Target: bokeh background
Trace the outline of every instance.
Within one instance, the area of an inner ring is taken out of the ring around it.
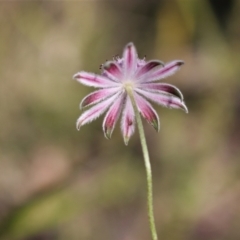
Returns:
[[[141,240],[150,239],[146,205],[146,178],[138,133],[134,134],[127,147],[124,145],[118,124],[110,141],[105,139],[102,132],[102,118],[82,128],[80,132],[76,131],[75,122],[80,114],[79,103],[84,96],[93,90],[72,80],[72,75],[81,70],[99,73],[99,65],[117,54],[121,54],[126,43],[133,41],[137,47],[140,58],[147,54],[147,59],[160,59],[166,62],[176,59],[184,60],[185,64],[178,73],[164,80],[179,87],[184,94],[189,113],[156,107],[161,119],[161,130],[157,134],[148,123],[144,125],[148,142],[153,170],[155,216],[159,239],[174,240],[240,240],[240,32],[240,0],[138,0],[32,1],[0,1],[0,240],[7,240],[111,240]]]

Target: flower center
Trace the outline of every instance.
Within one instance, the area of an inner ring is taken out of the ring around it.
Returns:
[[[133,81],[127,80],[129,81],[125,81],[123,84],[123,88],[128,92],[128,91],[132,91],[134,87],[134,85]]]

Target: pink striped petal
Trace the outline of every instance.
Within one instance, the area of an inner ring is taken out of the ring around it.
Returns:
[[[139,93],[143,96],[152,101],[160,105],[165,107],[179,109],[183,109],[187,114],[188,112],[188,110],[186,106],[183,101],[179,98],[172,95],[162,93],[150,92],[138,89],[135,89],[135,91]]]
[[[150,124],[154,127],[156,131],[159,131],[160,129],[160,123],[158,115],[149,102],[139,95],[140,94],[135,93],[134,96],[138,109],[141,114],[147,121]]]
[[[112,61],[107,61],[109,62],[106,62],[103,66],[104,71],[103,72],[104,75],[116,82],[120,82],[120,80],[122,77],[122,71],[118,65],[117,63],[116,65],[116,63]]]
[[[158,66],[164,66],[164,63],[158,60],[152,60],[146,63],[146,64],[139,68],[136,74],[136,77],[140,77],[143,74],[145,74],[154,68]]]
[[[101,88],[107,87],[111,87],[118,86],[116,85],[118,84],[111,80],[106,77],[82,71],[74,75],[73,78],[77,80],[79,82],[85,85],[93,87],[98,87],[96,88],[103,87]]]
[[[79,131],[80,129],[80,127],[85,124],[88,123],[89,123],[102,115],[116,99],[119,95],[118,93],[113,96],[99,103],[83,113],[78,119],[76,123],[76,126]]]
[[[137,68],[137,52],[135,47],[133,43],[129,43],[125,48],[123,54],[123,68],[125,76],[126,77],[131,77],[136,70]]]
[[[153,91],[157,91],[164,92],[166,94],[171,94],[183,100],[183,95],[180,90],[176,87],[170,84],[164,83],[143,83],[139,85],[139,88],[144,90]]]
[[[124,139],[125,145],[128,145],[128,142],[130,138],[133,134],[135,130],[135,118],[134,109],[133,109],[131,101],[129,97],[127,97],[125,105],[123,112],[121,123],[121,128]]]
[[[124,100],[124,99],[126,95],[122,94],[122,96],[118,97],[118,98],[110,108],[107,113],[104,119],[103,124],[103,130],[106,138],[109,139],[110,139],[113,131],[115,127],[117,121],[119,117],[123,106]]]
[[[83,99],[80,104],[80,109],[83,109],[81,108],[86,107],[97,103],[111,96],[119,91],[119,87],[114,87],[112,88],[106,88],[95,91],[91,93],[84,98]]]
[[[151,71],[145,74],[141,77],[139,81],[142,82],[153,82],[164,78],[173,75],[178,69],[179,71],[180,66],[184,64],[184,62],[180,60],[176,60],[166,64],[163,68],[158,68],[154,69]]]

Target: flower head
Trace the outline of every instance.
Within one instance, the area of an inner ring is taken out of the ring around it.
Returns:
[[[72,77],[84,85],[99,88],[99,89],[86,96],[80,103],[80,109],[90,106],[90,109],[86,110],[78,119],[76,123],[78,131],[81,126],[94,120],[105,112],[106,114],[103,123],[103,130],[106,138],[110,138],[117,122],[121,114],[121,130],[126,144],[134,132],[135,128],[135,114],[129,92],[132,94],[138,110],[143,118],[149,123],[159,132],[160,126],[159,117],[149,101],[149,100],[165,107],[171,108],[182,109],[186,112],[188,112],[187,108],[183,100],[183,96],[180,90],[175,86],[165,83],[159,83],[158,81],[175,73],[184,62],[179,60],[175,60],[165,64],[161,61],[155,60],[148,61],[138,58],[136,49],[133,43],[128,43],[124,49],[122,58],[118,57],[101,65],[102,73],[99,75],[83,71],[79,72]]]

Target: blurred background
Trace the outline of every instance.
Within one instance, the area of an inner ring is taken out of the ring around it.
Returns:
[[[99,0],[71,1],[0,1],[0,224],[0,240],[7,240],[111,240],[141,240],[150,239],[146,203],[146,179],[138,132],[134,134],[126,148],[118,124],[110,141],[105,139],[102,130],[102,118],[83,127],[79,133],[75,127],[76,120],[80,114],[79,103],[84,96],[93,90],[72,80],[72,75],[81,70],[99,73],[99,65],[117,54],[121,54],[126,43],[133,41],[137,47],[139,56],[166,62],[177,59],[185,60],[185,64],[178,73],[164,80],[179,87],[184,95],[189,114],[156,106],[161,119],[161,130],[157,134],[149,124],[144,124],[153,170],[155,216],[159,239],[172,240],[240,240],[240,234],[240,31],[240,0],[160,0],[130,1],[126,0],[106,1]]]

